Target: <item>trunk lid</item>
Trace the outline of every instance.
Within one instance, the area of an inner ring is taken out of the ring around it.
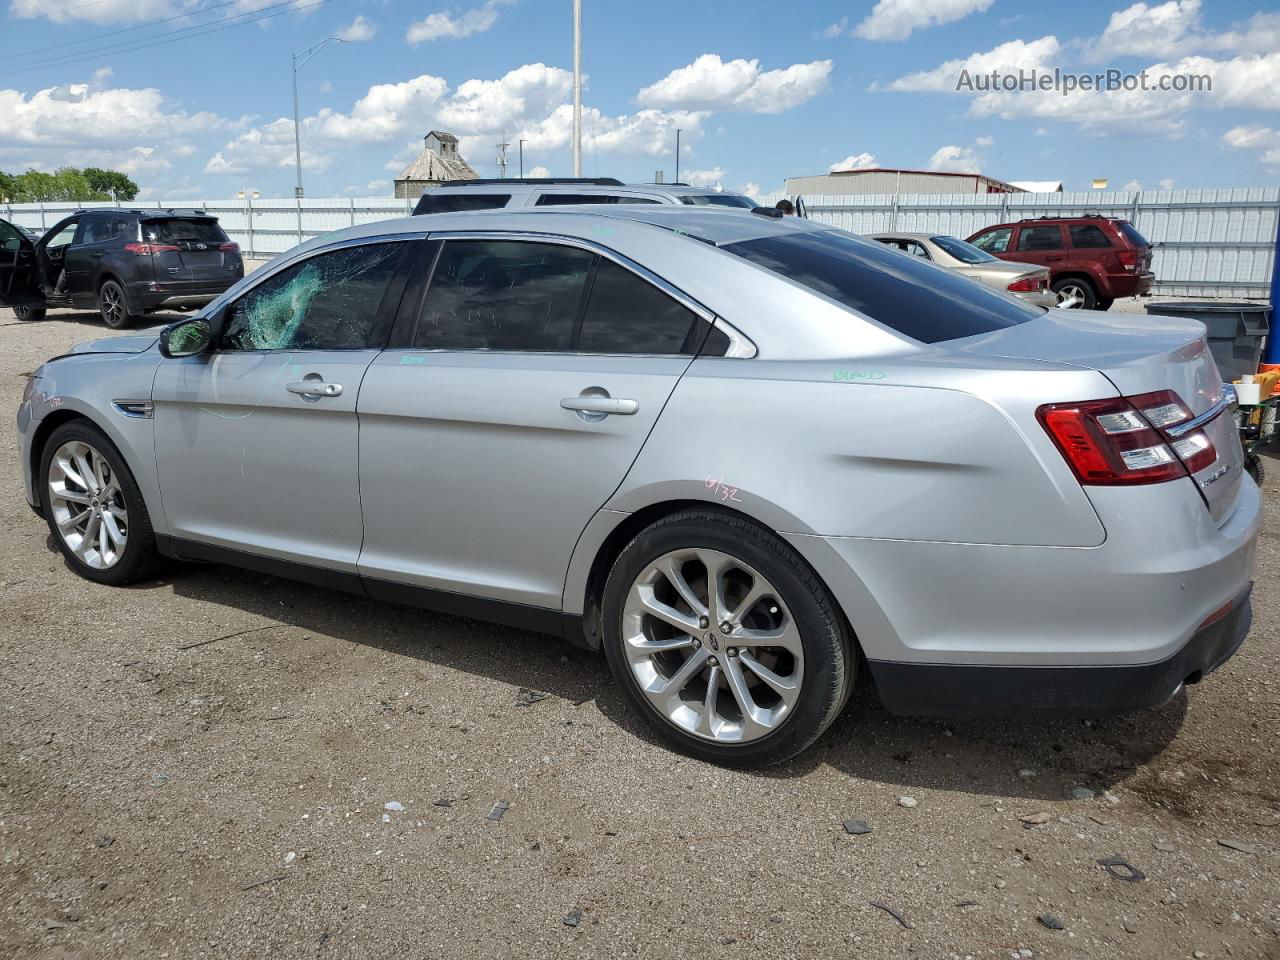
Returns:
[[[1243,470],[1243,453],[1231,411],[1223,400],[1223,382],[1206,343],[1204,326],[1199,321],[1168,317],[1113,314],[1090,311],[1050,311],[1039,319],[957,343],[958,350],[971,355],[1028,359],[1071,364],[1096,370],[1113,382],[1119,394],[1127,398],[1168,389],[1176,393],[1195,418],[1208,418],[1201,427],[1217,452],[1214,461],[1191,476],[1213,517],[1220,524],[1226,520],[1235,501]],[[1046,402],[1085,399],[1045,397]],[[1169,430],[1178,431],[1186,424],[1178,424]]]

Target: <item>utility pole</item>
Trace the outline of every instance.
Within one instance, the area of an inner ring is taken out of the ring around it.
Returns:
[[[524,176],[523,163],[523,145],[526,140],[524,139],[518,139],[519,155],[519,175],[522,180]]]
[[[348,41],[335,37],[329,37],[299,53],[291,54],[291,59],[295,147],[296,178],[295,199],[301,199],[304,194],[302,174],[300,142],[300,128],[297,73],[299,68],[309,61],[319,50],[330,42],[344,43]]]
[[[573,0],[574,37],[573,46],[573,89],[574,97],[573,120],[573,144],[572,148],[573,164],[573,177],[581,177],[582,129],[581,90],[581,0]]]
[[[507,162],[506,155],[509,144],[505,139],[505,129],[502,135],[501,142],[495,145],[499,151],[497,159],[497,164],[500,178],[505,180],[506,176]]]
[[[680,183],[680,145],[681,131],[678,127],[676,131],[675,169],[674,183]]]

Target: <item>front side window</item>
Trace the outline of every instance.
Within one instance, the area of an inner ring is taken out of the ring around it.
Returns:
[[[1007,251],[1013,228],[1003,227],[990,230],[973,238],[972,244],[980,249],[989,253],[1002,253]]]
[[[972,336],[1013,326],[1041,316],[1043,311],[985,288],[956,273],[935,268],[875,242],[866,241],[838,231],[819,231],[771,236],[724,245],[721,249],[750,261],[920,342],[931,343]]]
[[[416,323],[412,346],[418,349],[564,352],[571,349],[575,324],[595,255],[589,251],[569,246],[532,242],[485,240],[448,240],[440,252]]]
[[[621,354],[680,354],[686,352],[686,345],[698,316],[644,279],[606,258],[601,258],[592,283],[577,348],[579,352]]]
[[[317,255],[283,270],[259,284],[231,304],[220,346],[224,350],[310,350],[367,348],[380,345],[374,342],[374,326],[382,299],[408,243],[385,243],[351,247]]]
[[[1057,225],[1047,226],[1022,227],[1017,244],[1017,250],[1028,252],[1062,249],[1061,229]]]
[[[61,228],[56,235],[49,239],[45,245],[47,249],[60,247],[64,247],[72,243],[80,223],[80,221],[72,221]]]

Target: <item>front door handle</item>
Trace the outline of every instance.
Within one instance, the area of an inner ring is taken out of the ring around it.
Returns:
[[[309,399],[329,398],[341,396],[343,392],[342,384],[325,382],[318,380],[304,380],[286,384],[286,389],[290,392]]]
[[[639,403],[635,400],[592,395],[581,395],[575,397],[565,398],[560,401],[560,408],[586,414],[611,415],[635,415],[639,409]]]

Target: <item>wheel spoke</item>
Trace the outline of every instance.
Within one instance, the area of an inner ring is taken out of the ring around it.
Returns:
[[[705,666],[708,656],[706,649],[697,649],[688,657],[683,665],[664,683],[659,692],[664,696],[679,693],[701,669]]]
[[[718,696],[720,669],[718,665],[713,665],[709,670],[707,691],[703,708],[700,713],[696,728],[697,732],[705,736],[714,736],[713,724],[716,717],[716,707]]]
[[[98,528],[98,551],[100,559],[104,564],[108,553],[109,545],[108,546],[109,537],[103,517],[99,517]]]
[[[117,518],[112,512],[108,511],[103,513],[101,520],[103,530],[117,551],[122,550],[125,544],[126,536],[124,532],[119,527]]]
[[[78,466],[72,464],[70,456],[56,457],[54,463],[63,476],[64,482],[69,481],[87,492],[90,490],[88,484],[79,472]]]
[[[106,486],[106,479],[104,475],[104,463],[101,457],[95,456],[91,451],[87,456],[93,473],[96,489],[100,491],[104,491]]]
[[[96,543],[99,525],[99,519],[95,516],[90,516],[85,528],[81,541],[78,552],[81,556],[87,560],[89,554],[94,548]]]
[[[793,622],[787,620],[779,628],[766,630],[740,629],[733,634],[732,641],[739,646],[748,647],[767,647],[772,646],[781,647],[795,655],[801,655],[803,650],[798,631]]]
[[[771,587],[761,578],[757,577],[747,594],[734,610],[727,618],[732,625],[736,627],[741,626],[743,619],[763,597],[772,593]]]
[[[685,578],[681,569],[682,563],[674,556],[668,556],[657,565],[659,570],[697,617],[708,616],[707,606],[697,596]]]
[[[762,726],[756,715],[759,709],[751,695],[737,658],[727,657],[724,661],[724,672],[728,686],[742,714],[744,732],[749,725]]]
[[[708,557],[704,556],[703,561],[707,572],[708,614],[711,624],[715,625],[721,622],[728,614],[727,606],[724,596],[724,575],[732,566],[721,556]]]
[[[641,604],[645,612],[686,633],[695,634],[699,631],[699,624],[696,618],[683,614],[674,608],[656,599],[649,588],[641,599]]]
[[[677,634],[676,636],[666,639],[654,640],[642,639],[631,641],[634,648],[647,652],[654,653],[692,647],[694,643],[694,638],[686,634]]]
[[[97,493],[99,489],[96,477],[92,469],[87,460],[87,456],[82,454],[74,457],[77,472],[87,491],[91,493]]]
[[[92,511],[87,508],[79,513],[74,515],[69,512],[67,518],[57,521],[59,529],[64,535],[74,532],[75,528],[84,520],[90,516]]]
[[[69,489],[64,484],[59,488],[53,490],[54,496],[60,499],[70,502],[80,504],[89,504],[92,498],[86,493]]]
[[[748,653],[742,651],[740,658],[742,664],[782,697],[799,689],[795,677],[783,677],[766,667]]]

